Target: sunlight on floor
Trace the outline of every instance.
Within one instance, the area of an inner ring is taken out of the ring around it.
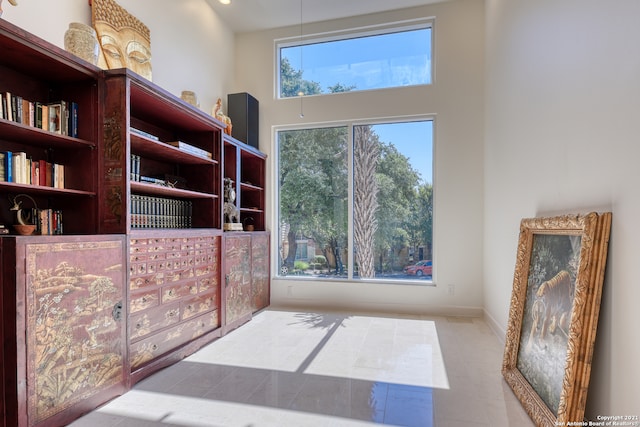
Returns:
[[[194,362],[293,372],[428,387],[448,389],[449,385],[435,323],[429,320],[424,320],[332,314],[298,313],[268,311],[262,313],[246,325],[221,339],[187,359]],[[246,345],[249,341],[251,349]]]

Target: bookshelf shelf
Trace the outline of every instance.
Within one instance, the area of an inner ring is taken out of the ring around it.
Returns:
[[[10,192],[30,193],[34,195],[51,196],[67,196],[90,197],[96,196],[96,192],[90,191],[78,190],[66,188],[59,188],[26,184],[22,184],[7,182],[0,182],[0,189]]]
[[[135,182],[131,181],[130,186],[132,192],[143,194],[186,199],[217,199],[219,195],[215,194],[205,193],[187,190],[168,187],[155,184],[140,182]]]
[[[156,141],[131,133],[131,148],[133,152],[147,158],[160,160],[167,159],[184,164],[195,164],[212,165],[219,164],[216,159],[195,155],[182,150],[160,141]]]
[[[95,148],[95,142],[58,134],[31,126],[6,120],[0,118],[0,133],[3,139],[12,140],[20,140],[22,144],[52,148]]]

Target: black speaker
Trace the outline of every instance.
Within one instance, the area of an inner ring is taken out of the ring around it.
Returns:
[[[228,111],[227,115],[231,118],[232,124],[232,136],[237,139],[259,150],[259,103],[254,97],[247,93],[236,93],[234,94],[228,94],[227,107],[228,105]]]

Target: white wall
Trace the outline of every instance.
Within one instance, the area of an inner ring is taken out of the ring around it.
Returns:
[[[640,257],[640,228],[636,225],[640,214],[639,184],[640,132],[640,52],[638,48],[640,4],[637,0],[595,1],[571,0],[543,0],[531,1],[487,0],[486,78],[484,299],[486,312],[503,335],[507,323],[520,219],[526,217],[595,211],[613,211],[613,226],[586,415],[592,419],[599,415],[640,415],[640,332],[637,306],[640,299],[637,262]]]
[[[233,78],[234,35],[204,0],[117,0],[119,4],[149,27],[151,34],[153,81],[164,89],[178,96],[185,90],[192,90],[196,92],[203,111],[210,113],[218,97],[225,99]],[[91,10],[88,0],[19,0],[15,7],[4,1],[3,6],[4,12],[2,18],[60,47],[64,47],[64,35],[69,23],[75,21],[91,24]]]
[[[274,39],[300,36],[300,26],[238,35],[236,39],[236,79],[233,91],[249,92],[260,101],[260,148],[274,158],[272,139],[272,126],[293,125],[328,122],[345,119],[359,119],[421,114],[435,114],[435,237],[436,287],[360,283],[303,281],[277,278],[272,281],[272,301],[273,305],[300,306],[321,306],[385,310],[397,312],[480,314],[482,305],[483,176],[483,163],[484,6],[481,0],[459,0],[429,6],[303,26],[303,33],[309,34],[404,20],[420,17],[435,17],[434,41],[435,83],[428,87],[346,93],[304,98],[304,118],[300,119],[300,99],[280,100],[274,99],[275,63]],[[268,212],[274,212],[273,190],[275,181],[270,180]],[[274,267],[277,259],[275,234],[272,240]],[[455,285],[455,295],[448,295],[448,284]],[[273,175],[273,163],[269,162],[269,174]]]

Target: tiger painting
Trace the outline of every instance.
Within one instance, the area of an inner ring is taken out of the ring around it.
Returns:
[[[573,294],[573,286],[570,274],[566,270],[562,270],[552,278],[542,283],[538,288],[535,295],[535,300],[532,306],[531,314],[532,318],[532,325],[526,349],[528,352],[536,342],[544,348],[544,341],[548,333],[554,334],[558,330],[567,336],[571,311]]]

